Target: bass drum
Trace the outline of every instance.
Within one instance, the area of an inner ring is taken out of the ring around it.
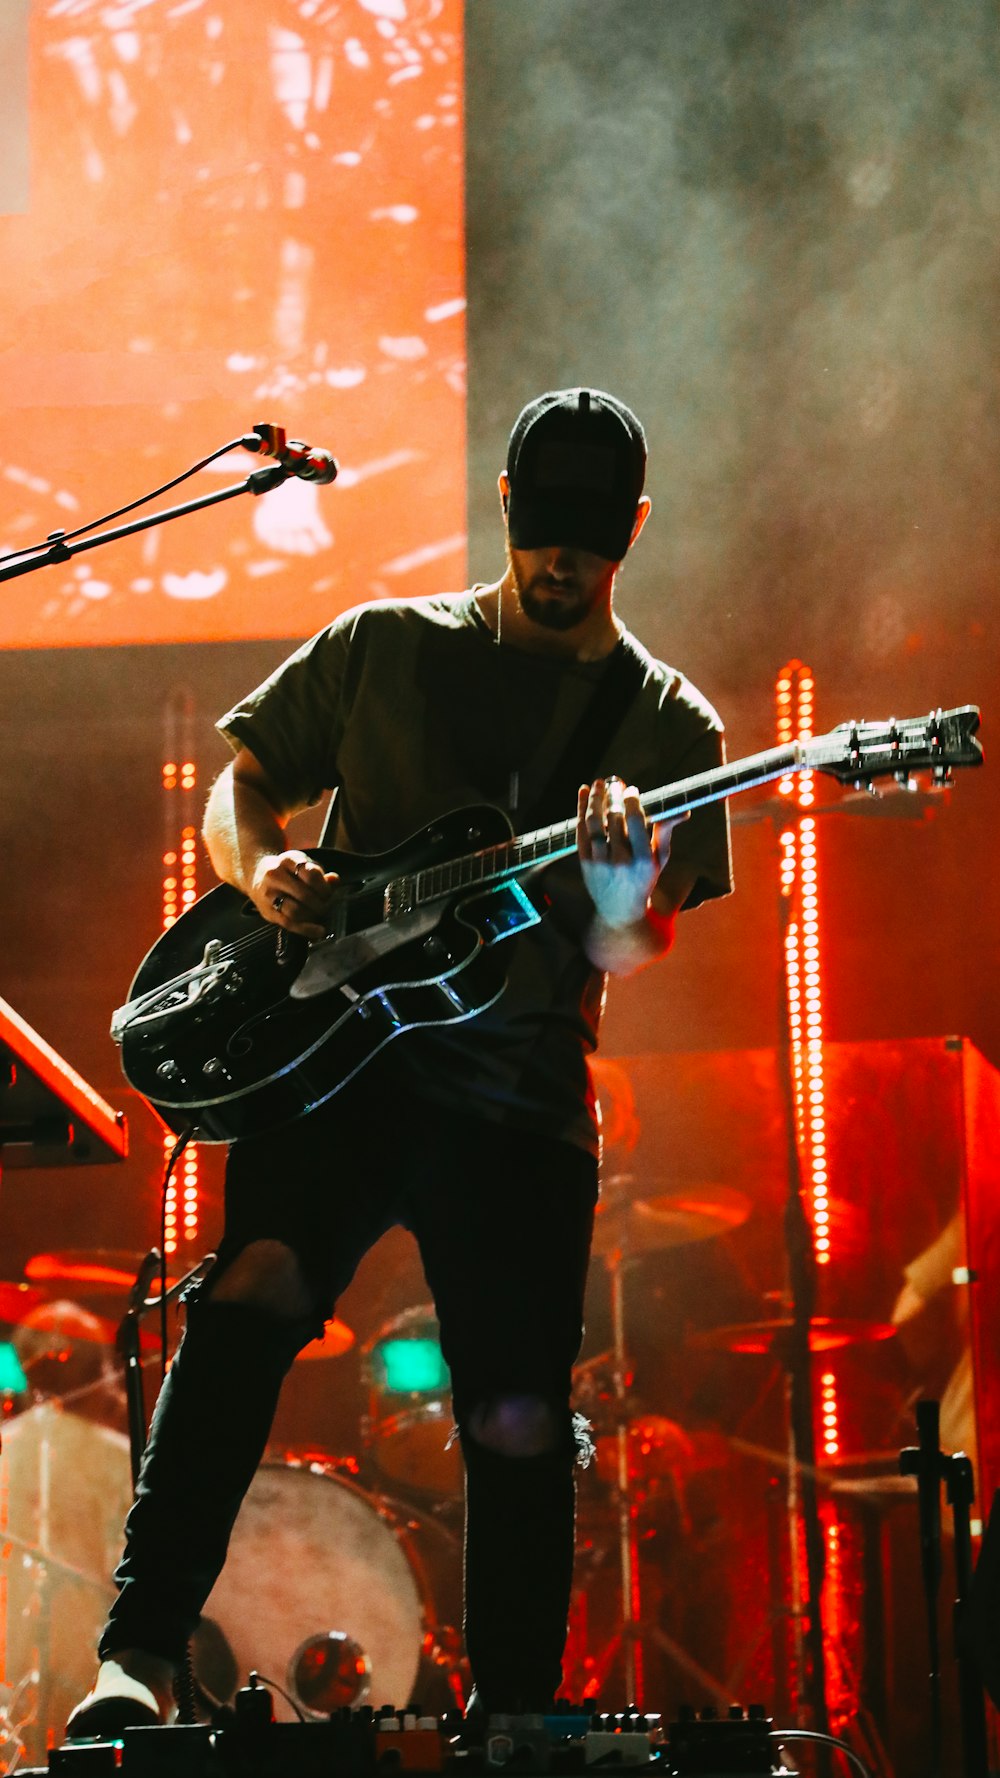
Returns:
[[[336,1641],[357,1661],[357,1690],[344,1703],[405,1706],[416,1695],[426,1709],[442,1711],[464,1703],[468,1680],[461,1657],[461,1551],[458,1539],[435,1519],[363,1490],[330,1462],[289,1457],[265,1460],[251,1485],[234,1528],[226,1566],[205,1607],[204,1620],[192,1646],[195,1678],[213,1696],[227,1698],[253,1671],[291,1692],[308,1711],[311,1701],[302,1688],[303,1673],[324,1659],[323,1649]],[[295,1720],[295,1710],[276,1692],[275,1709],[278,1720]]]

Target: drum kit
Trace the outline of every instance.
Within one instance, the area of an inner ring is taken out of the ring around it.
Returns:
[[[318,1718],[339,1705],[418,1697],[433,1711],[463,1706],[470,1682],[460,1646],[462,1454],[452,1431],[449,1382],[432,1306],[418,1303],[385,1321],[362,1344],[340,1319],[301,1352],[298,1364],[334,1366],[357,1346],[363,1400],[357,1454],[273,1453],[261,1465],[237,1521],[227,1561],[191,1650],[195,1685],[209,1699],[227,1700],[253,1667],[284,1689],[278,1713]],[[99,1249],[38,1254],[27,1263],[25,1280],[0,1282],[0,1355],[10,1353],[14,1367],[0,1368],[0,1629],[4,1637],[0,1690],[0,1754],[39,1759],[92,1679],[95,1641],[113,1595],[112,1574],[132,1493],[130,1450],[115,1310],[133,1293],[150,1256]],[[610,1680],[642,1707],[645,1652],[653,1648],[709,1702],[729,1704],[729,1692],[645,1611],[641,1585],[656,1504],[668,1497],[683,1519],[685,1488],[705,1460],[704,1441],[635,1400],[627,1338],[626,1280],[649,1254],[709,1241],[735,1231],[751,1213],[749,1198],[721,1184],[672,1191],[623,1172],[603,1179],[593,1249],[610,1289],[610,1349],[577,1365],[574,1404],[593,1424],[597,1463],[581,1483],[579,1587],[586,1593],[595,1548],[611,1554],[618,1581],[612,1622],[602,1622],[600,1647],[570,1626],[566,1686],[575,1697],[597,1697]],[[781,1319],[718,1328],[695,1338],[704,1349],[774,1354],[783,1336]],[[891,1328],[816,1321],[815,1348],[884,1336]],[[142,1368],[159,1363],[158,1333],[143,1325],[138,1331],[138,1362]],[[725,1462],[728,1441],[719,1433],[711,1462]],[[141,1307],[160,1306],[156,1292]]]

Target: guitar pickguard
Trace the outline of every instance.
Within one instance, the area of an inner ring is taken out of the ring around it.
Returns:
[[[369,965],[412,941],[429,935],[441,921],[441,907],[431,904],[395,918],[391,921],[340,937],[327,938],[312,945],[305,962],[289,991],[292,1000],[308,999],[341,986]]]

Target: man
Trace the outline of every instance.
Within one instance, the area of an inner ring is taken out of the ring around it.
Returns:
[[[718,805],[649,833],[635,791],[714,767],[722,757],[721,722],[691,685],[632,639],[613,610],[616,571],[648,518],[643,428],[627,406],[596,390],[547,392],[518,416],[499,484],[508,548],[502,579],[457,596],[359,607],[316,636],[218,724],[236,752],[210,793],[204,833],[214,868],[277,927],[310,941],[322,941],[336,878],[287,840],[288,820],[333,788],[335,846],[364,854],[385,851],[450,809],[486,801],[503,805],[518,832],[571,815],[552,776],[590,777],[577,796],[577,853],[525,887],[547,914],[501,946],[509,980],[501,998],[471,1021],[403,1033],[306,1118],[232,1145],[227,1171],[225,1236],[157,1405],[95,1688],[70,1721],[73,1735],[167,1716],[176,1668],[225,1556],[230,1527],[268,1439],[280,1383],[297,1350],[317,1333],[365,1251],[394,1222],[413,1230],[436,1305],[466,1469],[466,1641],[479,1704],[488,1712],[545,1709],[559,1686],[573,1558],[574,1464],[590,1453],[585,1425],[570,1410],[571,1371],[582,1337],[583,1291],[597,1189],[598,1133],[586,1057],[595,1045],[606,974],[629,974],[670,949],[678,910],[731,888],[725,811]]]

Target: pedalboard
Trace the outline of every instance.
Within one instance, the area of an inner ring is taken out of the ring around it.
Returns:
[[[422,1715],[417,1708],[343,1709],[320,1721],[275,1722],[270,1693],[260,1684],[243,1689],[216,1723],[126,1728],[116,1739],[68,1741],[50,1753],[47,1778],[376,1778],[380,1774],[415,1772],[473,1778],[481,1774],[597,1774],[608,1771],[659,1771],[667,1778],[794,1778],[782,1761],[773,1724],[763,1706],[734,1707],[727,1713],[684,1711],[666,1726],[657,1713],[593,1713],[589,1707],[561,1704],[553,1714],[469,1717],[456,1710],[442,1717]]]

